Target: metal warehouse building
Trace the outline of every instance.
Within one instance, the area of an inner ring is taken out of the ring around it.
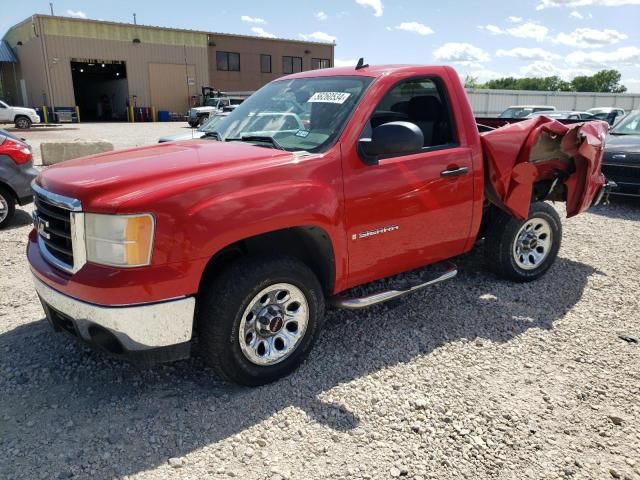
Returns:
[[[6,99],[15,105],[52,107],[71,110],[78,105],[83,120],[121,120],[126,118],[127,106],[150,107],[171,112],[184,113],[198,97],[203,86],[210,86],[223,91],[253,91],[279,76],[300,71],[334,66],[334,44],[246,36],[41,15],[35,15],[9,29],[0,45],[0,79]]]

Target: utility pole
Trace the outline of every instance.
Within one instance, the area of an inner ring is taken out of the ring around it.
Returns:
[[[133,13],[134,26],[135,25],[137,25],[136,14],[137,13]]]
[[[51,16],[54,16],[54,13],[53,2],[51,2],[49,3],[50,7]]]

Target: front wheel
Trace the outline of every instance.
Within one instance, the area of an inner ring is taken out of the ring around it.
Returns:
[[[32,123],[30,119],[26,117],[22,116],[16,118],[15,123],[16,128],[21,129],[28,129],[31,127]]]
[[[544,275],[554,262],[556,258],[560,247],[562,235],[562,225],[558,214],[551,206],[543,202],[536,202],[531,205],[528,219],[523,221],[516,219],[505,213],[498,214],[489,228],[485,240],[485,257],[489,268],[500,277],[517,282],[526,282],[535,280]]]
[[[226,380],[245,385],[254,386],[269,383],[289,374],[305,359],[322,324],[324,313],[324,300],[323,291],[317,277],[304,263],[291,257],[255,258],[248,257],[239,260],[221,274],[204,286],[198,300],[197,325],[200,343],[205,360]]]

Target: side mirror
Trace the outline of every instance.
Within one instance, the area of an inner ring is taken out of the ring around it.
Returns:
[[[358,150],[365,163],[372,164],[377,164],[379,156],[406,154],[419,151],[423,148],[424,142],[424,137],[423,133],[419,127],[411,122],[397,121],[383,124],[373,129],[371,139],[365,138],[358,141]]]

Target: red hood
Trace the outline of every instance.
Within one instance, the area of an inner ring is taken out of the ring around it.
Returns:
[[[571,217],[589,208],[598,192],[605,182],[601,169],[605,137],[609,128],[606,122],[596,121],[566,125],[547,117],[540,116],[533,119],[512,124],[482,134],[481,138],[487,166],[487,179],[493,191],[488,191],[489,198],[517,218],[526,219],[528,215],[534,183],[543,180],[553,180],[559,171],[566,188],[567,217]]]
[[[205,177],[209,179],[226,177],[261,166],[291,161],[293,153],[246,144],[209,141],[188,140],[180,142],[172,142],[105,153],[64,162],[46,169],[38,176],[38,183],[46,190],[81,200],[84,209],[95,211],[116,211],[120,203],[146,194],[150,191],[158,191],[170,185],[173,191],[181,184],[188,189],[194,179]]]

